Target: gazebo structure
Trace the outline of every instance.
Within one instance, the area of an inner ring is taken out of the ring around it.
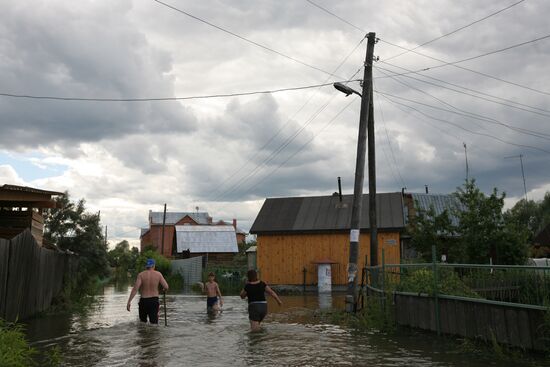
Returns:
[[[43,241],[44,219],[42,214],[43,208],[55,208],[57,204],[53,197],[65,195],[59,192],[43,190],[24,186],[6,185],[0,186],[0,238],[11,239],[28,228],[39,245],[42,245]]]

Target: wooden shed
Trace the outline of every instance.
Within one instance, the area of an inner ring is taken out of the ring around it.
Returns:
[[[263,280],[273,285],[304,285],[304,272],[307,286],[317,284],[316,264],[320,259],[331,258],[336,264],[332,264],[332,283],[337,286],[347,284],[346,269],[349,257],[349,233],[353,195],[331,196],[275,198],[266,199],[250,231],[257,236],[257,266]],[[386,263],[400,263],[400,236],[405,227],[402,193],[383,193],[377,195],[379,262],[381,262],[382,247],[384,249]],[[363,200],[360,243],[359,241],[359,268],[365,266],[365,258],[370,252],[369,218],[368,211],[368,196],[364,195]]]
[[[0,238],[11,239],[28,228],[39,245],[42,245],[43,239],[44,219],[41,211],[45,208],[56,208],[56,203],[53,197],[64,195],[63,193],[59,192],[43,190],[29,187],[12,185],[4,185],[0,187]]]

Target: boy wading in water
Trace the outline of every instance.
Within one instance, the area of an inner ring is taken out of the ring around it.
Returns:
[[[260,329],[261,323],[267,314],[267,303],[265,293],[267,293],[275,299],[280,306],[282,302],[276,293],[265,283],[259,280],[255,270],[248,270],[247,275],[248,281],[239,295],[243,299],[248,298],[248,310],[251,329],[253,331],[257,331]]]
[[[139,273],[131,292],[127,304],[127,310],[130,312],[131,302],[138,291],[140,292],[139,309],[139,317],[142,322],[147,322],[148,317],[151,324],[158,324],[159,302],[159,284],[162,286],[164,291],[167,291],[169,287],[161,273],[155,270],[155,259],[147,259],[146,264],[146,270]]]
[[[219,286],[215,280],[215,275],[212,271],[208,275],[208,282],[205,283],[204,288],[205,293],[207,293],[207,312],[215,312],[220,310],[220,306],[223,307],[223,301]],[[219,296],[219,301],[218,299]]]

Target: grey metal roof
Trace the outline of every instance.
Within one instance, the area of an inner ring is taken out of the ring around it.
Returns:
[[[238,253],[238,248],[235,230],[232,226],[218,225],[214,226],[178,225],[176,228],[176,236],[177,252],[189,251],[193,253]]]
[[[344,195],[340,205],[339,196],[300,197],[280,198],[270,198],[266,199],[250,231],[252,234],[287,232],[320,232],[349,230],[350,226],[353,195]],[[400,230],[404,228],[403,206],[401,193],[382,193],[377,195],[377,220],[378,228],[382,230]],[[361,229],[369,230],[368,195],[364,194],[363,199]]]
[[[434,194],[414,193],[410,193],[415,207],[426,211],[433,207],[436,215],[441,215],[446,209],[448,213],[452,223],[455,226],[459,224],[459,220],[454,213],[456,209],[460,209],[463,207],[459,200],[455,196],[451,194]]]
[[[206,212],[166,212],[166,225],[174,225],[186,216],[190,217],[199,224],[209,224],[209,214]],[[152,210],[149,214],[151,224],[158,224],[162,225],[163,221],[163,212],[152,212]]]

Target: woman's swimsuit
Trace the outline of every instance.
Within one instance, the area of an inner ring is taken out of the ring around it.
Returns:
[[[247,293],[249,318],[252,321],[262,322],[267,314],[267,303],[265,295],[265,289],[267,285],[263,281],[259,281],[261,282],[255,284],[247,283],[244,288],[245,292]]]

